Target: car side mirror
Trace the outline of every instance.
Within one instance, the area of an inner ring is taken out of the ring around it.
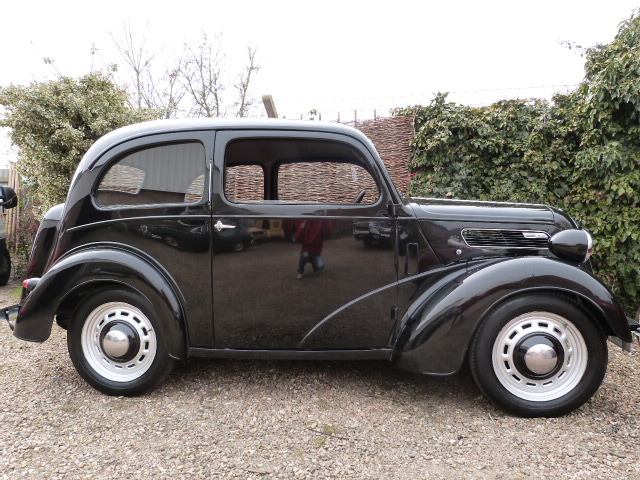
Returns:
[[[1,204],[4,209],[10,209],[16,207],[18,203],[18,198],[13,188],[6,186],[0,186],[0,200]]]

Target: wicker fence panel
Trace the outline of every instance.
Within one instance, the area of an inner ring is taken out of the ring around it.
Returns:
[[[346,123],[362,132],[372,141],[391,176],[396,188],[406,194],[410,181],[408,166],[411,155],[411,142],[414,136],[413,118],[409,116],[398,116],[371,120]]]

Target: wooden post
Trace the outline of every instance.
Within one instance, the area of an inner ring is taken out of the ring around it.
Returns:
[[[271,95],[264,95],[262,98],[268,118],[278,118],[278,116],[273,98]]]
[[[21,205],[19,201],[17,206],[12,209],[6,211],[6,237],[12,248],[15,248],[17,236],[20,226],[20,221]],[[11,165],[9,180],[9,186],[14,189],[19,200],[21,199],[22,191],[19,173]]]

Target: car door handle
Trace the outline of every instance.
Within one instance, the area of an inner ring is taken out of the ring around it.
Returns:
[[[230,225],[222,223],[219,219],[214,225],[214,228],[219,232],[223,230],[236,228],[236,226],[234,225]]]

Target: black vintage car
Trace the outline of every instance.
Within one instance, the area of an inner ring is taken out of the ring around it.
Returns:
[[[591,236],[563,212],[548,206],[402,197],[396,190],[371,142],[362,133],[344,126],[312,122],[199,120],[150,122],[120,129],[98,140],[80,162],[65,203],[47,212],[36,238],[20,305],[4,310],[17,338],[41,343],[49,337],[54,319],[67,333],[69,354],[79,373],[94,387],[108,394],[136,395],[155,387],[169,374],[175,361],[195,357],[289,359],[385,359],[408,371],[431,375],[454,375],[467,361],[480,388],[492,401],[517,414],[528,416],[560,416],[582,405],[600,387],[607,365],[607,336],[615,337],[622,346],[630,346],[635,323],[627,318],[614,296],[590,271]],[[218,245],[230,245],[259,233],[262,239],[239,254]],[[364,248],[358,239],[375,239],[385,248]]]

